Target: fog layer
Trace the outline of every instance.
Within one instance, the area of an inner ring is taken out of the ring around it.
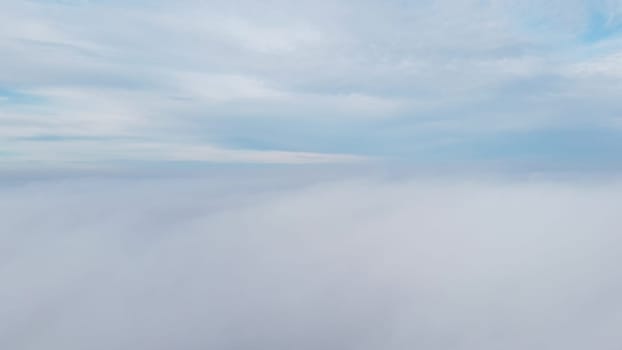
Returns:
[[[614,182],[591,183],[532,181],[379,180],[328,180],[293,186],[279,186],[279,181],[184,178],[151,179],[82,179],[39,181],[0,187],[0,348],[13,350],[208,349],[371,349],[385,350],[402,349],[618,349],[622,341],[621,215],[622,187]]]

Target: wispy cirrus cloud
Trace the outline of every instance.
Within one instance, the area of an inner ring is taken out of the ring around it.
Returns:
[[[261,5],[245,1],[232,4],[192,1],[147,3],[106,1],[64,2],[40,1],[2,2],[0,41],[0,84],[4,91],[40,99],[40,106],[19,106],[4,94],[0,117],[6,133],[30,138],[48,134],[99,138],[134,137],[165,146],[177,143],[210,148],[242,148],[250,144],[236,141],[249,138],[244,124],[263,124],[275,131],[271,134],[258,133],[250,136],[256,144],[271,145],[273,151],[320,153],[352,153],[358,156],[387,155],[417,160],[438,152],[438,145],[451,138],[454,148],[445,150],[449,161],[461,161],[460,150],[474,146],[471,140],[492,139],[532,130],[537,133],[600,128],[617,128],[621,111],[615,92],[619,83],[615,61],[621,48],[617,30],[620,7],[616,1],[513,2],[507,1],[428,1],[415,3],[341,0],[289,3],[280,0]],[[4,147],[30,158],[40,157],[15,143],[6,142]],[[499,161],[514,162],[510,152],[499,151]],[[299,135],[299,139],[285,137],[287,133]],[[328,130],[326,136],[312,130]],[[361,148],[343,146],[359,143]],[[536,159],[539,149],[530,152]]]

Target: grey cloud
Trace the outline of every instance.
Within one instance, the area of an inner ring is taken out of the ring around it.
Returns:
[[[312,171],[301,177],[285,170],[273,172],[241,171],[209,177],[184,177],[44,180],[5,184],[0,189],[0,347],[10,349],[194,349],[217,348],[244,349],[466,349],[583,348],[618,349],[621,313],[619,195],[622,189],[617,181],[478,180],[361,178],[354,175],[316,181]]]

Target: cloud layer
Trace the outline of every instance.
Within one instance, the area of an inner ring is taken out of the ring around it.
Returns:
[[[585,349],[618,349],[622,317],[619,231],[620,186],[618,182],[499,180],[452,180],[367,178],[347,176],[323,180],[307,171],[306,180],[284,170],[270,173],[239,172],[208,177],[187,177],[48,180],[29,181],[0,187],[0,340],[0,347],[8,349],[194,349],[217,348],[240,349],[514,349],[537,348]]]

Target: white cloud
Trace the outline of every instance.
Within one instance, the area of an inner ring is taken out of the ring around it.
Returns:
[[[341,349],[466,349],[583,348],[617,349],[621,316],[619,265],[619,197],[622,190],[618,182],[472,181],[415,179],[410,181],[345,179],[317,183],[314,171],[289,169],[282,172],[232,171],[198,178],[43,180],[29,182],[0,187],[0,278],[0,346],[11,349],[90,349],[131,348],[138,349],[202,348],[279,349],[304,348]]]
[[[180,73],[174,74],[171,80],[176,81],[177,89],[183,97],[197,98],[200,100],[204,100],[209,103],[228,102],[236,101],[243,102],[246,100],[281,100],[287,97],[287,93],[279,91],[268,86],[262,81],[249,77],[234,75],[212,74],[203,74],[192,72],[190,73]]]
[[[280,28],[272,28],[254,24],[243,18],[228,18],[223,21],[223,27],[222,34],[226,37],[230,37],[237,41],[245,48],[267,54],[274,53],[284,53],[294,51],[299,47],[305,45],[311,45],[322,41],[321,35],[318,30],[292,25]]]
[[[9,159],[14,162],[53,162],[60,163],[85,162],[95,164],[100,161],[108,162],[121,161],[183,161],[229,163],[258,163],[281,164],[334,163],[349,163],[367,161],[368,157],[332,153],[328,154],[308,152],[267,151],[241,150],[222,148],[205,145],[153,142],[119,138],[110,140],[104,139],[64,139],[44,140],[32,140],[28,139],[13,141],[14,146],[10,150],[19,150]]]
[[[605,79],[617,79],[622,77],[622,52],[613,52],[615,53],[598,56],[582,62],[574,64],[568,67],[567,74],[574,75],[581,77],[601,77]]]

